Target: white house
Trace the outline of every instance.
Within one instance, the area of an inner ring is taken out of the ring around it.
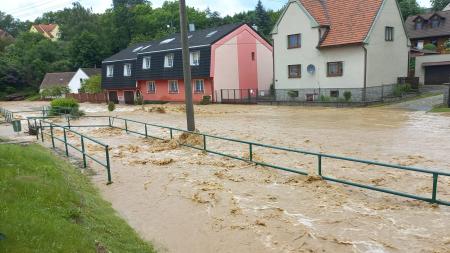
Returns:
[[[387,88],[380,88],[384,85],[396,84],[398,77],[407,77],[408,63],[409,41],[404,26],[399,7],[396,0],[347,0],[343,1],[301,0],[290,0],[286,6],[272,33],[274,42],[275,84],[278,96],[283,89],[290,94],[288,90],[295,90],[294,97],[299,100],[318,100],[320,96],[341,97],[346,90],[352,92],[352,101],[363,101],[370,100],[387,92]]]
[[[72,78],[68,84],[68,86],[70,89],[72,93],[78,93],[79,89],[80,89],[83,82],[91,77],[95,75],[101,75],[101,69],[93,68],[80,68],[75,74]]]

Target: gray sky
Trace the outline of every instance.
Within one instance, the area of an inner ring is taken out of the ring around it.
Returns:
[[[3,2],[7,2],[7,4],[2,3],[0,6],[0,10],[23,20],[32,20],[46,12],[60,10],[71,5],[75,0],[0,0]],[[258,0],[227,0],[223,1],[211,0],[186,0],[188,5],[201,9],[206,9],[208,6],[212,10],[220,12],[223,15],[232,14],[243,11],[253,9]],[[94,12],[101,13],[106,9],[111,7],[112,0],[78,0],[84,7],[92,7]],[[266,7],[273,9],[280,9],[287,0],[261,0]],[[419,4],[425,7],[430,7],[430,0],[418,0]],[[151,0],[151,1],[155,7],[161,6],[164,0]]]

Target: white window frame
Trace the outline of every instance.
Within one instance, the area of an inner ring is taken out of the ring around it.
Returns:
[[[142,69],[147,70],[151,68],[151,56],[146,56],[144,57],[143,58],[143,62]]]
[[[179,85],[178,80],[169,80],[168,83],[168,90],[169,94],[178,94],[179,92]],[[171,86],[172,82],[175,82],[176,84],[177,90],[175,91],[171,91]]]
[[[195,51],[190,53],[190,65],[193,66],[199,66],[200,64],[200,51]]]
[[[147,93],[150,94],[156,94],[156,82],[154,81],[148,81],[147,84]],[[152,85],[154,89],[152,90],[150,90],[150,85]]]
[[[131,63],[125,63],[124,65],[124,69],[123,76],[128,77],[132,75],[132,69],[131,71],[132,65]]]
[[[109,77],[113,77],[114,75],[114,65],[107,65],[107,71],[106,76]]]
[[[204,80],[202,79],[195,79],[193,80],[193,84],[194,88],[193,86],[194,93],[197,93],[201,94],[205,93],[205,89]],[[197,81],[201,81],[201,85],[202,89],[201,90],[197,90]]]
[[[173,68],[174,66],[174,54],[172,53],[165,55],[164,66],[166,68]]]

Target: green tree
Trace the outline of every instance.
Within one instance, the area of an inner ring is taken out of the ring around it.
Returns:
[[[70,54],[73,64],[73,66],[77,68],[82,67],[89,67],[100,66],[103,58],[102,50],[102,45],[100,41],[98,36],[90,32],[84,31],[73,39],[70,44]]]
[[[423,11],[423,7],[422,9],[417,2],[417,0],[399,0],[399,5],[402,13],[403,19],[405,19],[410,16],[419,14],[420,13]]]
[[[272,28],[270,22],[270,18],[268,13],[262,4],[261,0],[258,0],[258,2],[255,8],[255,24],[258,28],[258,29],[262,34],[266,35],[270,34],[270,32]]]
[[[450,0],[431,0],[431,4],[433,9],[439,11],[444,9],[450,2]]]
[[[84,81],[82,84],[81,90],[84,92],[93,94],[102,92],[101,83],[101,75],[95,75]]]

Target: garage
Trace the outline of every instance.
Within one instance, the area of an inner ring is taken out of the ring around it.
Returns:
[[[448,83],[450,82],[450,62],[430,62],[428,63],[424,63],[423,65],[425,72],[424,84],[427,85],[437,85],[441,84]]]

